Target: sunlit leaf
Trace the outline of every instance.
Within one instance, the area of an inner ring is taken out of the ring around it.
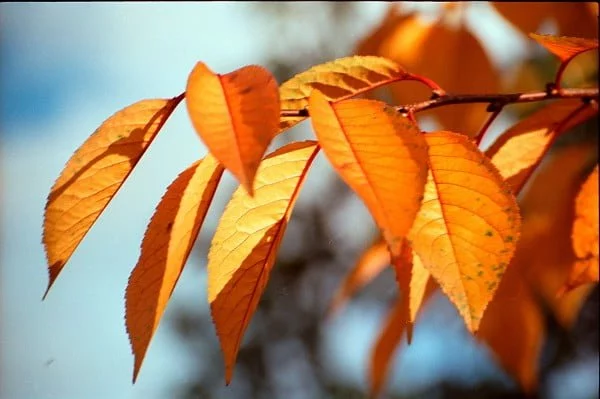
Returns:
[[[522,120],[502,134],[485,153],[492,161],[515,193],[521,190],[531,172],[531,168],[537,164],[555,137],[584,122],[598,113],[597,104],[591,104],[573,117],[566,124],[560,124],[564,119],[578,109],[582,104],[579,99],[557,101],[550,104],[537,111],[528,117]]]
[[[598,39],[589,39],[574,37],[547,35],[545,35],[530,33],[529,36],[559,58],[562,62],[566,62],[583,52],[598,48]]]
[[[43,240],[49,268],[49,281],[45,296],[70,257],[89,230],[129,175],[156,135],[181,100],[182,96],[171,99],[162,99],[142,100],[119,111],[106,120],[83,144],[71,157],[51,189],[45,208]]]
[[[441,21],[433,22],[424,21],[417,15],[411,15],[398,21],[396,29],[383,40],[378,55],[394,60],[411,72],[421,75],[433,80],[450,93],[476,93],[497,92],[499,88],[499,76],[478,39],[462,25],[457,28],[448,26]],[[462,104],[445,106],[418,114],[422,117],[434,116],[445,130],[450,130],[473,136],[478,132],[488,115],[485,104]],[[390,85],[396,104],[407,104],[427,100],[431,94],[428,88],[416,82],[405,81]]]
[[[213,73],[203,62],[198,62],[190,74],[187,82],[186,95],[187,108],[193,126],[213,156],[236,177],[248,192],[252,195],[254,177],[259,164],[269,144],[278,131],[280,104],[277,83],[269,71],[262,67],[255,65],[246,66],[224,75]]]
[[[391,264],[391,257],[386,242],[380,239],[364,251],[357,263],[347,275],[342,283],[333,297],[329,310],[329,314],[334,314],[344,305],[349,298],[379,275],[383,270]]]
[[[315,90],[311,95],[309,103],[313,128],[321,146],[325,154],[342,179],[353,189],[364,202],[378,225],[393,255],[401,244],[401,240],[408,232],[420,205],[427,172],[427,145],[417,126],[381,102],[370,100],[348,100],[330,105],[324,95]]]
[[[580,285],[592,282],[598,282],[599,276],[599,208],[600,207],[598,193],[598,165],[588,177],[582,186],[577,196],[575,203],[575,220],[573,225],[572,240],[574,253],[577,258],[564,289],[569,290],[575,288]]]
[[[140,257],[130,277],[126,293],[126,325],[135,359],[133,378],[135,382],[152,337],[158,326],[161,318],[189,255],[211,202],[224,169],[218,163],[211,155],[207,155],[203,160],[196,162],[179,175],[169,187],[160,202],[147,228],[142,245]]]
[[[585,143],[572,147],[567,147],[550,154],[540,166],[528,189],[520,199],[522,214],[522,232],[514,257],[501,281],[497,292],[484,315],[477,336],[489,346],[500,363],[517,381],[526,392],[533,392],[537,386],[539,357],[545,335],[544,314],[549,308],[563,327],[568,328],[574,322],[588,291],[584,286],[569,292],[565,297],[558,299],[555,294],[565,280],[575,258],[571,245],[571,226],[573,222],[573,204],[577,189],[575,182],[592,161],[597,159],[592,147]]]
[[[216,328],[225,360],[227,384],[231,380],[236,358],[243,336],[267,283],[280,244],[296,200],[309,168],[318,151],[316,142],[294,142],[272,153],[261,162],[256,178],[254,197],[250,197],[245,190],[238,188],[224,211],[212,241],[208,256],[208,299],[210,304],[212,317]]]
[[[313,89],[318,89],[328,100],[340,101],[396,81],[404,79],[408,76],[404,69],[394,62],[384,58],[372,56],[354,56],[339,59],[315,66],[295,76],[280,86],[281,108],[285,110],[299,110],[307,107],[309,97]],[[289,128],[305,119],[304,117],[289,117],[281,119],[280,130]]]
[[[436,132],[425,135],[429,148],[429,174],[422,205],[409,236],[414,250],[421,260],[424,266],[438,282],[444,292],[455,305],[471,331],[476,331],[485,309],[494,294],[515,249],[520,230],[519,211],[514,197],[496,169],[480,150],[465,136],[449,132]]]

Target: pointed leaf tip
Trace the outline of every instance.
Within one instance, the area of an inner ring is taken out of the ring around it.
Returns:
[[[189,116],[194,128],[213,156],[227,169],[231,172],[252,197],[254,193],[253,188],[256,171],[269,144],[279,130],[280,101],[277,82],[269,71],[261,66],[249,65],[224,75],[215,74],[203,62],[198,62],[188,77],[186,92],[186,102]]]
[[[272,153],[263,160],[257,172],[254,197],[250,197],[241,186],[236,190],[221,217],[209,249],[207,270],[208,276],[208,299],[213,320],[225,360],[225,376],[227,385],[231,380],[238,352],[244,335],[268,281],[271,270],[294,205],[310,166],[319,149],[315,141],[291,143]]]
[[[209,153],[205,158],[193,164],[178,176],[167,189],[155,211],[145,233],[138,262],[132,272],[127,287],[125,296],[126,312],[125,318],[127,331],[135,360],[134,365],[133,382],[136,380],[146,353],[173,291],[194,244],[224,170]]]
[[[43,242],[47,258],[49,277],[48,287],[43,297],[45,299],[54,282],[77,247],[134,168],[146,150],[184,96],[179,96],[172,99],[158,99],[142,100],[119,111],[106,120],[79,148],[69,160],[50,191],[45,208],[43,232]]]

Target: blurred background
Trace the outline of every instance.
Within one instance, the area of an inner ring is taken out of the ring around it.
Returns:
[[[170,98],[183,92],[189,71],[199,59],[221,74],[251,63],[267,66],[280,83],[313,65],[355,53],[378,53],[377,49],[358,46],[379,29],[390,15],[391,2],[298,2],[156,3],[1,3],[0,12],[0,399],[109,398],[366,398],[370,350],[397,292],[392,270],[387,270],[351,300],[335,318],[324,318],[330,300],[341,281],[376,236],[376,228],[363,205],[334,174],[322,155],[316,159],[295,209],[267,289],[243,341],[232,385],[225,387],[222,358],[206,300],[206,254],[220,214],[236,185],[232,177],[226,173],[187,265],[148,352],[135,387],[131,383],[133,361],[124,324],[124,294],[128,276],[136,262],[145,228],[166,187],[180,171],[207,153],[191,127],[183,106],[178,108],[115,198],[78,248],[45,301],[41,301],[47,282],[46,262],[41,239],[43,212],[48,191],[71,155],[101,122],[118,110],[143,98]],[[473,339],[449,301],[436,293],[416,326],[413,343],[398,350],[384,398],[446,398],[525,397],[508,374],[497,365],[488,349]],[[565,329],[547,313],[548,336],[541,356],[540,398],[598,398],[598,287],[587,295],[571,329]],[[557,64],[551,56],[532,46],[520,31],[485,2],[475,2],[461,13],[470,30],[478,37],[501,80],[500,90],[534,90],[551,80]],[[491,127],[489,140],[534,108],[518,107],[502,114]],[[402,12],[417,11],[426,22],[439,14],[444,4],[399,2]],[[313,137],[308,124],[303,123],[273,142],[271,150],[289,141]],[[597,59],[584,59],[569,75],[572,82],[597,81],[586,72]],[[576,140],[597,145],[597,121],[579,128]],[[533,29],[543,33],[560,33],[565,26],[549,17]],[[424,117],[423,128],[436,128],[436,119]]]

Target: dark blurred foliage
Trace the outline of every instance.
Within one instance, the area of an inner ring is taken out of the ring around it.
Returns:
[[[325,322],[325,312],[334,291],[366,245],[356,248],[338,243],[332,244],[331,211],[353,195],[342,181],[331,175],[327,190],[320,194],[320,200],[306,205],[300,200],[294,211],[286,236],[296,247],[283,245],[266,289],[244,339],[238,358],[231,387],[225,387],[222,355],[216,339],[216,333],[209,314],[194,313],[192,306],[184,308],[171,307],[167,320],[198,365],[198,372],[187,373],[196,376],[195,380],[169,389],[169,397],[185,399],[270,398],[302,399],[307,398],[350,399],[367,397],[367,390],[345,385],[326,374],[320,349]],[[280,2],[254,3],[256,18],[261,18],[270,26],[274,39],[270,58],[263,63],[275,76],[280,83],[311,66],[349,54],[360,30],[365,33],[365,27],[356,27],[357,3],[345,2],[327,2],[318,4],[319,14],[315,15],[316,4]],[[477,386],[462,386],[450,380],[440,382],[421,392],[406,397],[387,393],[382,397],[399,399],[436,398],[530,398],[545,397],[547,379],[554,371],[598,353],[598,286],[587,300],[572,330],[566,331],[547,313],[548,337],[541,360],[540,390],[537,396],[525,396],[514,387],[508,387],[499,380],[488,381]],[[384,273],[357,296],[391,304],[396,296],[396,288],[392,273]],[[570,141],[597,141],[598,124],[595,120],[577,128],[577,134],[569,134],[555,145],[566,145]],[[551,79],[554,71],[547,56],[530,60],[544,78]],[[305,42],[298,37],[303,32],[319,32],[314,41]],[[213,232],[207,231],[201,236],[202,246],[207,248]],[[294,140],[294,131],[282,136],[285,141]],[[207,357],[207,342],[212,344]]]

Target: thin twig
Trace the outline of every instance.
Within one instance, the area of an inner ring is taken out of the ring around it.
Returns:
[[[485,103],[490,104],[496,104],[497,107],[503,107],[508,104],[532,102],[554,99],[566,99],[579,98],[585,101],[594,99],[598,99],[599,93],[598,88],[571,88],[558,90],[551,86],[550,90],[537,92],[501,94],[445,94],[422,102],[394,107],[397,111],[406,114],[410,112],[414,113],[453,104]],[[281,117],[306,117],[310,116],[308,109],[304,108],[299,110],[283,110],[279,113]]]

